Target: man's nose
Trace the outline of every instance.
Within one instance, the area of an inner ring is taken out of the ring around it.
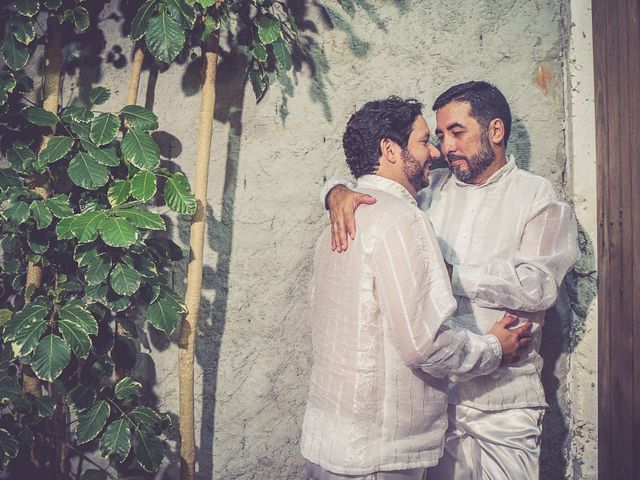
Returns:
[[[440,145],[440,149],[443,155],[447,155],[455,151],[455,143],[453,142],[449,139],[445,137],[441,140]]]
[[[441,153],[439,149],[433,145],[430,144],[429,147],[429,152],[431,160],[437,160],[441,155]]]

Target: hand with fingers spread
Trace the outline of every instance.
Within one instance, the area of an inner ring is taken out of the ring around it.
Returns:
[[[521,325],[515,328],[508,328],[518,322],[518,317],[511,314],[507,314],[487,332],[497,337],[502,349],[503,354],[502,359],[502,364],[510,364],[519,361],[519,355],[526,347],[530,345],[532,341],[531,330],[532,325],[530,321],[526,321]]]
[[[355,211],[359,205],[364,204],[370,205],[375,203],[376,199],[369,195],[355,192],[343,185],[338,185],[331,189],[327,195],[327,202],[330,213],[331,223],[331,249],[340,253],[347,250],[349,237],[353,240],[356,234],[355,215]]]

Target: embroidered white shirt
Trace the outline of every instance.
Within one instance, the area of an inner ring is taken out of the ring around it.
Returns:
[[[434,231],[429,221],[406,189],[397,183],[379,176],[369,175],[360,178],[358,190],[377,196],[376,205],[357,211],[358,235],[346,253],[338,254],[330,250],[330,228],[325,229],[316,245],[309,320],[312,334],[313,358],[308,401],[302,428],[301,449],[303,457],[334,473],[361,475],[379,471],[408,469],[435,465],[441,455],[446,419],[447,374],[456,374],[464,378],[493,371],[500,364],[501,352],[497,339],[493,335],[480,336],[467,332],[456,332],[443,326],[443,322],[454,312],[456,305]]]

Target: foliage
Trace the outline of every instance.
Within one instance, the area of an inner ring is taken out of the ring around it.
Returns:
[[[250,58],[248,69],[248,75],[257,99],[262,98],[269,85],[269,78],[267,73],[275,68],[287,71],[293,68],[292,51],[296,44],[297,28],[293,14],[285,2],[277,0],[228,0],[217,2],[213,0],[146,0],[137,12],[131,23],[130,36],[132,40],[144,40],[148,49],[155,58],[164,63],[171,63],[185,50],[201,45],[216,31],[233,28],[250,30],[250,34],[239,37]]]
[[[163,201],[177,213],[192,214],[196,205],[184,176],[161,166],[159,149],[150,132],[158,128],[156,115],[142,107],[129,105],[116,112],[101,111],[98,106],[108,100],[110,91],[98,86],[91,93],[91,106],[73,105],[51,113],[25,99],[35,84],[23,71],[37,42],[34,25],[38,12],[49,11],[56,15],[60,23],[83,31],[91,20],[85,8],[73,2],[22,0],[14,2],[1,49],[7,65],[0,70],[0,147],[7,163],[0,169],[0,329],[0,400],[4,413],[0,418],[0,464],[6,465],[18,456],[20,450],[51,442],[52,417],[63,406],[58,399],[63,399],[75,418],[73,448],[80,453],[97,449],[114,463],[136,463],[145,471],[156,471],[164,457],[164,444],[158,436],[170,424],[168,418],[143,404],[141,384],[128,376],[116,383],[112,375],[115,369],[129,369],[135,363],[137,330],[132,318],[143,312],[149,324],[171,336],[185,307],[167,281],[169,263],[180,259],[181,251],[172,241],[152,235],[167,228],[164,219],[152,208]],[[20,371],[29,366],[42,382],[48,395],[38,398],[22,393]],[[25,288],[28,261],[42,266],[42,286],[34,290]],[[34,184],[43,185],[50,195],[42,195]],[[52,131],[45,148],[41,148],[44,136]],[[115,332],[116,323],[123,327],[123,334]]]

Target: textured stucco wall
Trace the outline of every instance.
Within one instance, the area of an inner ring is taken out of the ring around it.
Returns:
[[[208,202],[208,238],[196,377],[196,406],[198,457],[201,478],[232,479],[295,479],[303,476],[298,448],[299,430],[306,399],[310,354],[309,331],[304,319],[314,240],[327,222],[316,196],[325,178],[345,172],[340,139],[348,116],[366,101],[394,94],[423,100],[432,130],[435,122],[429,108],[434,97],[450,85],[472,79],[485,79],[498,85],[510,101],[515,122],[510,146],[522,167],[549,178],[562,193],[574,197],[583,214],[580,219],[586,229],[585,249],[593,248],[592,196],[596,193],[590,179],[582,184],[577,176],[592,175],[590,167],[571,169],[577,149],[568,145],[576,131],[570,119],[574,76],[567,76],[567,60],[586,61],[584,57],[569,57],[571,11],[566,0],[424,0],[382,1],[350,0],[322,2],[303,0],[293,2],[304,43],[310,46],[310,57],[298,59],[296,75],[277,82],[258,106],[250,89],[243,89],[243,56],[227,54],[220,65]],[[569,278],[557,307],[549,313],[545,336],[545,383],[551,407],[545,421],[543,479],[563,478],[565,469],[574,478],[590,478],[580,468],[594,469],[594,409],[595,382],[592,293],[589,275]],[[172,159],[192,179],[198,105],[198,65],[191,61],[160,72],[153,68],[144,70],[139,103],[153,108],[159,118],[163,157]],[[120,30],[117,5],[103,11],[101,25],[106,37],[68,49],[68,60],[73,62],[64,85],[65,103],[86,98],[91,85],[104,84],[114,91],[107,107],[117,109],[125,102],[131,44]],[[153,330],[142,337],[138,374],[156,383],[153,392],[163,410],[178,415],[177,348]],[[170,461],[163,478],[177,478],[176,428],[169,433]],[[172,237],[186,247],[188,230],[185,219],[173,219]],[[176,289],[183,290],[185,266],[175,274]],[[88,62],[94,53],[100,54],[98,62]]]

